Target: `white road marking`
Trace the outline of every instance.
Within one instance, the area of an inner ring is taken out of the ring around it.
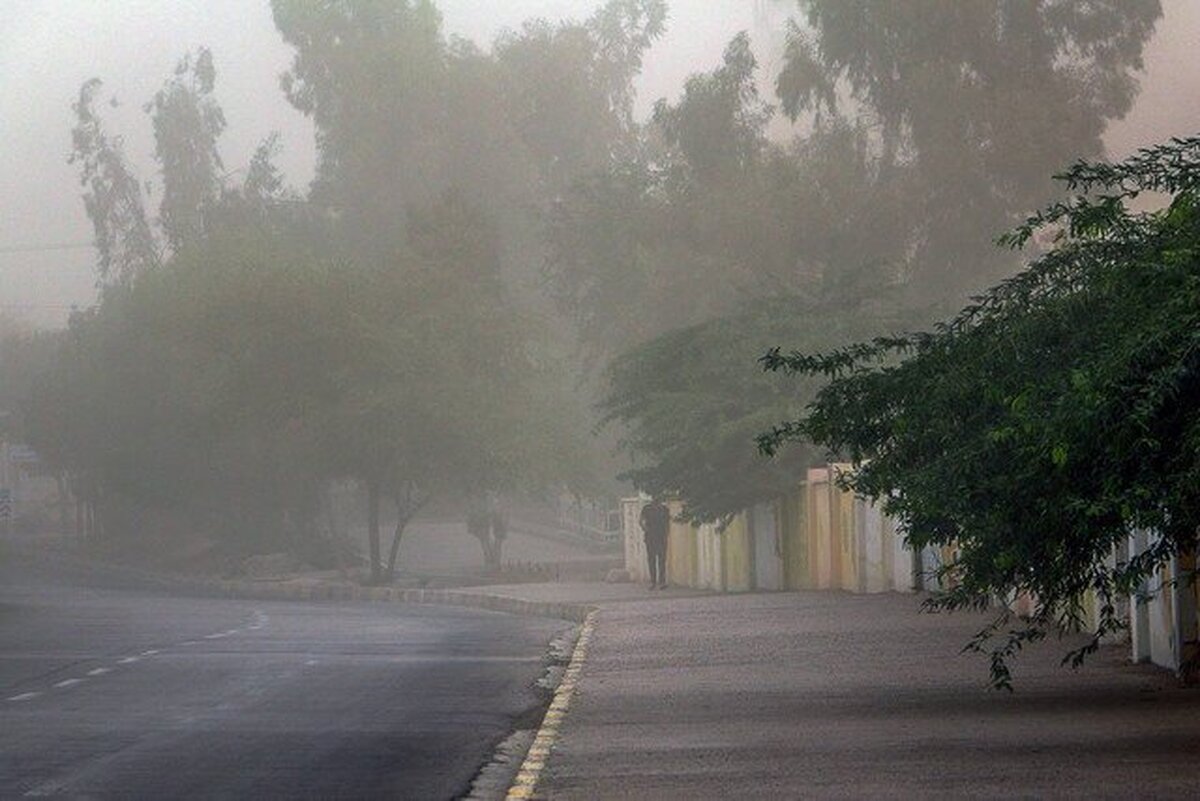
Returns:
[[[118,664],[129,664],[134,663],[140,661],[140,657],[135,656],[131,656],[118,660]]]
[[[141,653],[141,656],[151,656],[159,654],[161,652],[157,649],[149,649]]]
[[[181,646],[193,646],[198,644],[198,642],[194,640],[191,640],[180,643]]]
[[[21,702],[29,700],[40,695],[40,692],[26,692],[5,699],[10,702]]]
[[[63,688],[70,687],[83,682],[85,680],[81,678],[69,678],[52,685],[56,688]]]
[[[210,640],[223,638],[228,635],[225,633],[215,633],[213,634],[205,635],[205,639],[209,639]]]
[[[310,659],[304,663],[308,666],[313,666],[318,664],[318,660],[314,659]]]
[[[239,629],[232,629],[234,630],[229,630],[225,632],[225,635],[230,636],[235,635],[239,633]]]
[[[92,670],[87,673],[88,676],[98,676],[103,675],[111,671],[111,668],[103,667],[99,667]]]

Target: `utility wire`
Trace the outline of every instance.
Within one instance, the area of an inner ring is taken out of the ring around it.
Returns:
[[[44,252],[83,249],[89,249],[94,247],[94,242],[64,242],[62,243],[51,243],[16,245],[0,246],[0,253],[11,253]]]
[[[85,307],[89,304],[81,303],[66,304],[42,303],[0,303],[0,309],[35,310],[68,310]]]

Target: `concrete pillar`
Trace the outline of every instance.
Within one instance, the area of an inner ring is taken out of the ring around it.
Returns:
[[[1143,580],[1137,588],[1129,603],[1130,640],[1131,644],[1131,660],[1136,663],[1148,661],[1151,657],[1150,619],[1147,582]],[[1131,557],[1143,552],[1147,546],[1147,536],[1145,530],[1136,530],[1129,535],[1129,552]]]
[[[1197,640],[1197,603],[1194,579],[1196,563],[1194,554],[1181,554],[1171,559],[1171,577],[1173,581],[1171,591],[1174,597],[1172,607],[1173,617],[1172,632],[1176,656],[1175,670],[1186,680],[1192,680],[1195,676],[1197,655],[1200,644]]]

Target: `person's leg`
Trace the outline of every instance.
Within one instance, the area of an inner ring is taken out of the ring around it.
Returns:
[[[667,542],[665,538],[660,544],[658,556],[660,562],[659,585],[660,589],[665,589],[667,586]]]
[[[654,552],[655,568],[653,578],[655,585],[659,587],[665,586],[666,582],[666,545],[665,540],[656,540],[654,543]]]
[[[656,550],[651,539],[645,540],[650,582],[650,589],[655,589],[658,583],[657,576],[657,569]]]

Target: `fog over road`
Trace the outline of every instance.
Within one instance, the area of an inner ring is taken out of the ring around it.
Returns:
[[[444,798],[461,795],[496,743],[512,729],[514,720],[538,703],[530,687],[540,674],[547,643],[566,623],[473,611],[394,605],[280,603],[184,598],[96,586],[76,587],[8,560],[0,569],[0,796],[127,797],[135,798],[382,797]]]

